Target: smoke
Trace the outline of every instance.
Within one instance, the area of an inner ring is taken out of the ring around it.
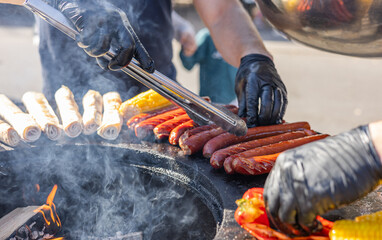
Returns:
[[[0,217],[15,208],[28,205],[43,205],[53,185],[58,183],[58,190],[54,201],[63,225],[61,235],[68,239],[75,239],[104,238],[114,236],[119,232],[123,234],[142,232],[144,239],[211,239],[215,236],[216,225],[213,215],[199,197],[189,189],[168,177],[150,173],[145,170],[134,167],[137,163],[149,164],[158,166],[169,159],[158,158],[150,154],[137,152],[125,149],[100,146],[62,145],[44,144],[40,147],[3,153],[0,169]],[[36,184],[40,185],[41,190],[36,192]]]

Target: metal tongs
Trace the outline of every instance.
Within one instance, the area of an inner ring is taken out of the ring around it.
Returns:
[[[122,69],[122,71],[146,86],[154,90],[175,104],[183,108],[192,119],[199,125],[205,125],[214,123],[230,133],[240,136],[245,135],[247,131],[246,123],[236,115],[219,105],[209,103],[197,95],[184,88],[174,81],[157,71],[151,74],[143,70],[137,60],[133,58],[131,62],[127,66]],[[29,10],[38,15],[47,22],[73,39],[75,39],[78,32],[71,23],[61,12],[47,4],[41,0],[26,0],[23,5]],[[111,48],[103,57],[107,60],[113,59],[115,52]]]

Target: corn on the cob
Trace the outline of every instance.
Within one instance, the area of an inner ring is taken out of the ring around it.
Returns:
[[[355,221],[358,222],[366,222],[364,221],[371,222],[378,222],[382,224],[382,211],[381,211],[371,214],[359,216],[355,218]]]
[[[340,220],[335,222],[332,229],[329,234],[331,240],[363,240],[382,239],[382,229],[381,225],[382,215],[382,211],[376,213],[362,216],[358,217],[354,220]]]
[[[172,104],[171,102],[159,94],[154,91],[155,90],[150,89],[149,91],[143,92],[128,100],[122,103],[119,109],[120,112],[123,117],[128,119],[129,118],[133,116],[143,112],[147,112],[163,108],[168,106]]]

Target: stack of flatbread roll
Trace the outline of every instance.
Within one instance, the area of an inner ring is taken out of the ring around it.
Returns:
[[[36,92],[27,92],[22,96],[22,101],[27,110],[37,123],[42,131],[46,134],[49,139],[53,140],[57,140],[61,137],[62,131],[61,125],[59,124],[59,120],[54,111],[47,100],[44,94]]]
[[[110,92],[103,95],[103,102],[104,110],[102,122],[100,127],[98,128],[97,133],[102,137],[109,140],[113,140],[117,138],[121,130],[123,122],[123,118],[119,111],[119,108],[122,102],[120,95],[116,92]]]
[[[93,90],[89,90],[82,99],[83,109],[84,111],[82,117],[73,94],[68,87],[63,86],[55,92],[55,99],[59,115],[61,119],[61,125],[58,117],[46,98],[43,93],[28,91],[22,96],[22,101],[28,113],[24,112],[17,106],[4,94],[0,94],[0,141],[10,146],[16,146],[22,139],[26,142],[32,142],[38,140],[43,131],[50,140],[59,140],[64,134],[72,138],[79,136],[82,133],[89,135],[97,132],[98,135],[109,140],[113,140],[118,137],[122,127],[123,121],[123,117],[120,113],[119,109],[122,102],[120,95],[116,92],[111,92],[107,93],[102,96],[99,92]]]
[[[14,128],[7,123],[1,120],[0,121],[0,141],[8,145],[13,147],[17,146],[20,141],[20,138],[18,134]]]
[[[84,110],[82,119],[83,121],[83,132],[85,135],[89,135],[95,133],[101,124],[102,120],[102,97],[100,93],[96,91],[92,90],[89,90],[84,96],[82,101]]]
[[[6,96],[4,94],[0,94],[0,117],[13,127],[18,134],[24,141],[29,142],[33,142],[40,138],[41,133],[41,129],[32,117],[31,115],[25,113],[17,106]],[[8,126],[3,125],[3,129],[8,131],[7,137],[3,138],[4,139],[8,138],[8,144],[13,145],[17,143],[17,141]]]
[[[82,117],[80,113],[79,114],[79,109],[77,104],[74,99],[74,95],[68,87],[63,86],[55,92],[55,97],[56,103],[59,111],[62,123],[63,129],[67,136],[74,138],[80,135],[82,131],[83,127],[82,122]]]

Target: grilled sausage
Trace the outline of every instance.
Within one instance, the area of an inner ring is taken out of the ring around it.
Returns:
[[[181,108],[163,113],[147,119],[139,123],[135,126],[135,132],[136,136],[140,139],[144,139],[151,135],[153,133],[153,129],[158,125],[164,122],[174,118],[181,115],[185,114],[185,111]]]
[[[234,159],[237,158],[241,157],[246,158],[257,156],[267,155],[282,152],[286,150],[300,146],[305,144],[311,142],[328,137],[330,135],[324,134],[320,134],[316,135],[308,136],[296,139],[284,141],[277,143],[264,146],[256,148],[236,154],[229,157],[225,159],[224,163],[224,167],[225,171],[229,174],[233,174],[234,170],[232,164]]]
[[[245,175],[258,175],[262,174],[269,173],[273,166],[277,158],[281,153],[281,152],[277,153],[263,156],[256,156],[248,158],[238,157],[240,158],[235,158],[232,163],[232,166],[234,170],[234,172]]]
[[[186,122],[179,125],[172,130],[170,134],[169,139],[170,144],[174,145],[178,145],[179,143],[179,138],[188,130],[197,127],[197,124],[192,120],[190,120]]]
[[[181,136],[184,135],[182,138],[183,143],[184,139],[189,137],[190,136],[195,134],[195,133],[203,131],[208,129],[212,129],[211,126],[216,129],[217,125],[212,125],[204,126],[199,128],[195,131],[186,132],[188,130],[200,127],[192,120],[189,121],[184,123],[178,126],[171,131],[169,138],[169,142],[173,145],[178,145],[180,141]],[[235,114],[239,113],[238,112],[238,108],[236,106],[232,105],[225,105],[225,107]],[[187,132],[187,135],[183,133]]]
[[[192,129],[187,130],[180,136],[179,141],[179,145],[182,145],[184,141],[188,138],[201,132],[207,131],[213,129],[218,128],[218,126],[216,125],[202,125],[204,126],[199,126]]]
[[[136,125],[141,122],[147,119],[158,115],[176,109],[180,108],[178,107],[171,106],[163,109],[158,110],[145,113],[141,113],[134,116],[129,119],[126,124],[127,125],[129,129],[134,130]]]
[[[228,157],[232,155],[252,149],[266,145],[272,144],[283,141],[300,138],[309,135],[313,135],[310,130],[305,130],[303,131],[298,131],[290,132],[268,137],[241,143],[234,145],[218,150],[212,154],[210,161],[211,166],[217,169],[223,167],[224,160]],[[211,141],[210,139],[205,146]]]
[[[173,129],[181,124],[191,120],[189,116],[186,114],[184,114],[169,120],[163,123],[156,126],[153,131],[157,139],[161,139],[168,138],[170,134],[170,133]]]
[[[219,127],[198,133],[189,137],[183,141],[179,142],[180,146],[183,151],[185,155],[190,155],[195,153],[201,150],[206,142],[216,136],[221,134],[225,132],[226,131]]]
[[[204,146],[203,151],[203,155],[207,158],[211,157],[214,152],[222,148],[239,143],[257,139],[276,135],[287,132],[295,131],[299,130],[310,129],[309,123],[305,122],[297,122],[293,123],[288,123],[276,125],[264,126],[256,127],[248,129],[247,135],[239,137],[229,133],[222,134],[212,139]]]

